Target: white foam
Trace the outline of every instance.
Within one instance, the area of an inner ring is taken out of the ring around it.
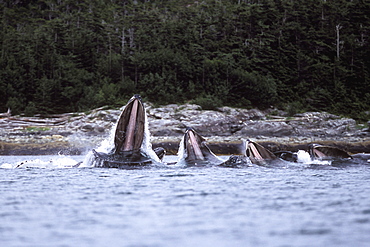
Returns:
[[[9,169],[15,168],[14,167],[14,165],[9,163],[5,163],[1,165],[0,164],[0,168]]]
[[[145,109],[145,121],[144,132],[144,136],[142,144],[140,149],[142,153],[146,154],[147,155],[153,160],[157,162],[161,162],[160,160],[152,148],[152,145],[150,141],[151,137],[150,131],[149,130],[149,126],[146,111]]]
[[[297,153],[297,162],[302,163],[308,163],[312,162],[312,160],[309,153],[303,150],[299,150]]]
[[[85,157],[83,161],[79,166],[80,167],[93,167],[94,165],[95,156],[94,155],[92,151],[90,151]]]
[[[40,158],[30,160],[26,160],[13,163],[5,163],[0,166],[0,168],[5,168],[9,169],[18,168],[70,168],[75,166],[78,162],[72,158],[67,156],[61,155],[57,156],[59,157],[54,158],[54,157],[48,160],[38,159]]]
[[[184,134],[180,142],[178,151],[177,155],[178,159],[177,163],[180,164],[185,164],[185,160],[187,156],[187,153],[185,151],[185,146],[184,144],[185,136]]]
[[[330,160],[326,160],[312,159],[309,153],[303,150],[299,150],[297,153],[298,158],[297,161],[298,163],[309,164],[326,165],[331,165],[331,161]]]

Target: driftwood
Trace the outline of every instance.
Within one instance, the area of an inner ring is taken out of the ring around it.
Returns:
[[[68,121],[68,117],[54,118],[51,119],[51,118],[46,119],[33,117],[17,117],[19,118],[13,117],[9,117],[8,120],[13,123],[20,123],[20,124],[24,123],[37,124],[50,125],[54,125],[63,124],[67,122]]]
[[[70,119],[77,115],[81,115],[82,114],[74,113],[57,114],[51,115],[40,115],[33,117],[27,117],[11,116],[10,114],[6,115],[7,113],[3,113],[5,114],[0,114],[3,118],[0,118],[0,128],[7,129],[21,128],[32,127],[57,127],[62,126],[67,123]]]
[[[299,121],[311,121],[319,118],[309,117],[288,117],[274,116],[270,116],[271,119],[264,120],[264,121],[269,122],[282,122]]]
[[[0,118],[9,117],[11,116],[11,112],[9,108],[8,107],[8,111],[5,113],[0,113]]]
[[[5,113],[0,113],[0,129],[23,129],[29,127],[61,127],[71,121],[75,121],[82,118],[86,116],[86,113],[77,112],[57,114],[37,114],[32,117],[16,116],[12,116],[10,109]],[[108,108],[107,106],[102,106],[91,111],[94,112]]]
[[[277,117],[273,119],[268,119],[263,121],[270,122],[281,122],[296,121],[303,121],[308,119],[304,117],[284,118],[286,117]]]

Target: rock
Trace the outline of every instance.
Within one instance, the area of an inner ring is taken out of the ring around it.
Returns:
[[[335,119],[339,119],[340,117],[336,115],[325,112],[304,112],[306,113],[296,114],[295,117],[301,117],[309,119],[320,119],[324,120]]]
[[[163,119],[151,119],[149,122],[149,128],[152,136],[178,136],[183,135],[183,129],[180,122],[175,120]]]
[[[237,134],[248,137],[249,138],[258,136],[262,135],[263,136],[282,137],[286,136],[290,136],[294,134],[295,132],[293,127],[285,122],[276,122],[256,121],[248,121],[244,123],[245,125],[241,130],[237,132]]]
[[[119,117],[119,114],[121,113],[116,114],[115,112],[114,114],[112,113],[110,114],[106,114],[103,119],[105,121],[111,122],[115,123]]]
[[[356,148],[363,150],[368,147],[369,139],[370,120],[367,124],[369,128],[359,130],[354,119],[344,118],[324,112],[309,112],[297,114],[293,117],[286,117],[286,112],[275,109],[270,109],[263,111],[256,109],[242,109],[227,107],[220,107],[216,111],[202,110],[200,106],[192,104],[179,105],[173,104],[155,108],[151,103],[145,103],[150,132],[156,145],[167,143],[168,148],[178,148],[178,144],[185,131],[185,127],[191,127],[215,144],[215,148],[220,152],[229,144],[235,149],[241,145],[242,140],[249,138],[264,142],[268,142],[267,147],[277,150],[286,148],[290,145],[300,145],[320,141],[345,141],[351,143],[357,143]],[[118,110],[108,109],[104,108],[92,110],[90,114],[78,113],[69,114],[63,118],[69,120],[61,122],[54,121],[54,123],[41,128],[32,126],[32,122],[13,121],[9,118],[0,122],[0,141],[4,143],[38,143],[53,142],[62,140],[73,148],[82,149],[90,149],[98,146],[101,142],[109,137],[124,107]],[[29,126],[37,131],[29,131]]]
[[[98,126],[94,128],[98,133],[102,133],[105,132],[105,128],[100,126]]]
[[[252,120],[259,120],[266,119],[266,115],[261,111],[257,109],[253,109],[249,110],[245,109],[240,109],[228,107],[222,107],[217,109],[219,110],[219,111],[229,116],[233,116],[241,121]]]
[[[92,131],[94,129],[94,125],[92,124],[83,124],[85,125],[81,126],[81,130],[87,132],[88,131]]]
[[[318,117],[307,119],[303,119],[300,121],[293,121],[289,123],[296,131],[297,135],[305,136],[309,135],[320,136],[338,136],[348,132],[349,131],[354,131],[356,124],[355,120],[351,119],[329,119],[325,115],[323,119]]]

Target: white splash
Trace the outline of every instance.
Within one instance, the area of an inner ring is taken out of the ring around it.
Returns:
[[[145,111],[145,121],[144,132],[144,136],[142,144],[140,149],[142,153],[147,155],[153,160],[160,163],[161,162],[160,160],[152,148],[152,145],[150,141],[151,137],[151,135],[149,129],[149,125],[147,117],[146,108]]]
[[[14,165],[9,163],[4,163],[0,165],[0,168],[9,169],[15,168],[14,167]]]
[[[297,161],[298,163],[309,164],[326,165],[331,165],[331,161],[330,160],[326,160],[312,159],[309,153],[303,150],[299,150],[297,153],[297,157],[298,157]]]
[[[309,153],[303,150],[299,150],[297,153],[297,162],[300,163],[308,163],[312,162],[312,160]]]
[[[241,150],[240,150],[242,155],[245,156],[247,156],[247,151],[246,153],[247,149],[247,140],[243,139],[242,141]]]
[[[26,160],[13,163],[5,163],[1,165],[0,164],[0,168],[5,168],[9,169],[18,168],[46,168],[50,169],[57,168],[71,168],[75,166],[78,162],[72,158],[67,156],[61,155],[57,156],[59,157],[54,158],[54,157],[48,160],[38,159],[40,158],[30,160]]]
[[[178,151],[177,155],[178,159],[177,163],[179,164],[183,164],[184,163],[185,165],[185,158],[187,157],[187,153],[185,151],[185,146],[184,144],[185,136],[184,134],[180,142]]]
[[[87,155],[85,157],[83,161],[79,166],[80,167],[93,167],[94,165],[95,157],[92,151],[89,151]]]
[[[118,120],[115,125],[110,131],[109,137],[101,142],[101,144],[95,149],[97,152],[110,153],[114,150],[114,140],[115,132],[118,122]],[[89,151],[85,157],[83,161],[79,166],[80,167],[93,167],[94,165],[95,157],[92,151]]]

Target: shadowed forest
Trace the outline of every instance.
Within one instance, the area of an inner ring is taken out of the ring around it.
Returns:
[[[131,96],[138,93],[147,101],[160,104],[192,102],[199,104],[207,110],[223,105],[248,108],[257,107],[261,109],[273,106],[293,113],[303,111],[325,111],[348,116],[364,121],[369,119],[370,103],[370,45],[370,0],[201,0],[197,1],[145,0],[88,0],[16,0],[0,2],[0,112],[5,112],[9,107],[14,115],[22,113],[26,115],[84,111],[104,105],[123,106]]]

